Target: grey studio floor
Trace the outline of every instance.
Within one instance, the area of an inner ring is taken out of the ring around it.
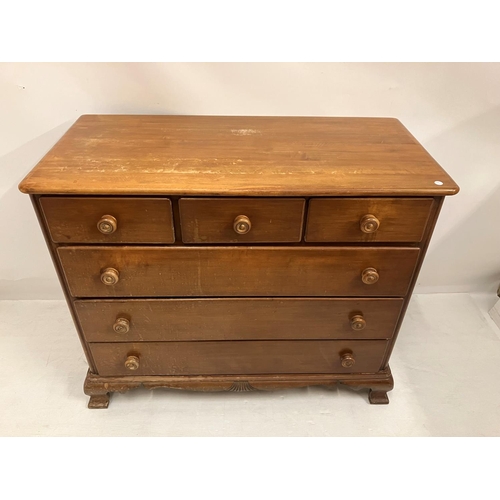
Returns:
[[[469,294],[432,294],[413,297],[391,360],[395,384],[388,405],[368,405],[366,391],[356,392],[344,387],[329,389],[318,387],[268,392],[222,393],[200,393],[161,389],[152,391],[142,389],[113,395],[108,410],[89,410],[82,389],[86,368],[86,363],[65,303],[61,301],[0,301],[0,435],[5,436],[500,436],[500,332],[486,314],[486,306]]]

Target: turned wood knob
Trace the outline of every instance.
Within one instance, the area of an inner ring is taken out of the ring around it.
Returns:
[[[355,360],[354,356],[352,352],[348,352],[341,355],[341,364],[343,368],[349,368],[355,365]]]
[[[375,216],[371,214],[368,214],[363,216],[360,220],[360,227],[361,231],[368,234],[373,233],[375,233],[378,229],[380,225],[380,223],[379,219]]]
[[[379,277],[378,271],[374,268],[367,268],[363,270],[362,275],[362,280],[364,284],[370,285],[375,283],[378,281]]]
[[[363,330],[366,326],[366,321],[363,316],[362,314],[357,314],[352,316],[350,320],[351,328],[354,330],[358,331]]]
[[[116,269],[112,268],[106,268],[101,274],[101,282],[106,285],[115,285],[119,280],[119,273]]]
[[[117,222],[116,218],[110,215],[103,215],[97,224],[97,227],[99,231],[103,234],[110,234],[115,232],[117,228]]]
[[[139,359],[138,357],[134,355],[129,355],[131,356],[128,356],[125,362],[125,367],[129,370],[134,371],[138,369],[139,367]]]
[[[115,333],[122,334],[128,333],[130,328],[130,323],[128,319],[122,317],[118,317],[114,323],[113,325],[113,329]]]
[[[246,234],[250,231],[251,227],[251,222],[249,218],[247,216],[243,215],[238,215],[234,220],[233,226],[234,230],[237,234]]]

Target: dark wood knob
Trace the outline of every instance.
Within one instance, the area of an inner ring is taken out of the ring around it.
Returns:
[[[112,268],[106,268],[101,274],[101,282],[106,285],[115,285],[119,280],[119,273],[116,269]]]
[[[131,356],[128,356],[125,362],[125,367],[129,370],[134,371],[138,369],[140,365],[138,356],[133,355],[129,355]]]
[[[113,325],[113,329],[115,333],[122,334],[128,333],[130,329],[130,323],[128,319],[122,317],[118,317],[114,323]]]
[[[358,331],[363,330],[366,326],[366,321],[363,316],[362,314],[357,314],[352,316],[350,320],[351,328],[354,330]]]
[[[360,220],[360,227],[361,231],[368,234],[373,233],[374,233],[379,229],[380,223],[379,219],[375,216],[371,214],[368,214],[363,216]]]
[[[379,276],[378,271],[374,268],[367,268],[363,270],[362,275],[362,280],[364,284],[370,285],[375,283],[379,280]]]
[[[240,215],[235,218],[233,225],[234,231],[238,234],[246,234],[250,231],[251,227],[251,222],[249,218],[244,215]]]
[[[351,368],[355,363],[355,358],[353,353],[352,352],[348,352],[341,355],[341,364],[343,368]]]
[[[116,218],[110,215],[103,215],[97,224],[97,227],[99,231],[103,234],[111,234],[115,232],[117,228],[117,222]]]

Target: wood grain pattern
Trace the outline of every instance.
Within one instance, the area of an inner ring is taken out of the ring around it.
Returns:
[[[222,299],[217,299],[79,300],[75,301],[75,308],[87,341],[92,342],[242,340],[313,339],[387,339],[392,336],[403,304],[403,299],[274,299]],[[356,315],[361,315],[366,323],[365,327],[359,331],[352,329],[350,319]],[[123,333],[116,333],[113,328],[118,318],[125,318]]]
[[[58,197],[43,196],[39,199],[53,242],[73,243],[171,243],[175,241],[173,228],[171,200],[164,198],[136,198]],[[97,225],[103,215],[112,215],[117,222],[117,230],[110,234],[104,234],[99,231]]]
[[[276,242],[300,242],[302,235],[302,229],[305,200],[280,198],[276,199],[262,198],[253,199],[237,198],[224,198],[220,199],[210,198],[181,198],[179,202],[183,243],[221,243]],[[245,234],[237,234],[232,226],[236,216],[245,215],[251,221],[251,230]]]
[[[48,228],[41,209],[40,201],[40,197],[35,195],[30,195],[30,200],[32,204],[39,224],[56,273],[67,305],[70,313],[83,351],[88,364],[91,371],[96,371],[96,369],[89,346],[81,330],[73,304],[73,298],[70,293],[67,284],[57,252],[57,245],[51,240]]]
[[[134,297],[251,296],[405,296],[420,252],[418,248],[350,247],[77,247],[58,247],[58,252],[71,294],[75,297]],[[101,283],[101,271],[110,267],[119,271],[120,279],[116,285],[108,286]],[[361,277],[363,270],[371,267],[376,268],[381,278],[370,286],[363,283]]]
[[[458,186],[397,119],[389,118],[272,117],[121,115],[83,115],[67,132],[20,184],[20,190],[25,193],[64,194],[141,195],[233,196],[361,196],[384,195],[395,196],[450,195],[458,192]]]
[[[442,207],[445,199],[444,197],[439,197],[434,199],[434,201],[426,228],[424,234],[423,240],[420,246],[420,253],[416,268],[411,281],[409,288],[398,323],[395,333],[390,342],[384,358],[384,366],[388,367],[389,360],[404,319],[408,307],[411,299],[412,294],[417,282],[419,273],[424,261],[425,256]]]
[[[130,371],[125,368],[125,362],[129,356],[136,356],[139,360],[139,367],[131,373],[135,375],[226,375],[311,373],[362,373],[378,371],[387,346],[387,340],[369,340],[347,341],[342,340],[288,341],[193,342],[152,342],[130,343],[91,343],[90,347],[96,363],[99,375],[105,376],[130,375]],[[341,356],[346,352],[352,352],[356,360],[352,367],[344,368],[341,364]]]
[[[326,199],[310,199],[308,213],[305,239],[309,242],[416,242],[421,241],[433,201],[432,198],[417,199],[407,198],[330,198]],[[366,214],[373,214],[381,225],[372,233],[364,233],[360,227],[360,222]]]
[[[166,388],[199,391],[231,391],[234,386],[249,386],[254,390],[277,390],[310,386],[334,386],[340,383],[346,385],[358,391],[365,389],[378,393],[392,390],[394,385],[390,368],[376,372],[368,373],[292,374],[262,375],[239,375],[189,376],[184,375],[176,376],[102,376],[88,371],[84,385],[84,393],[90,396],[89,408],[108,408],[110,394],[116,392],[122,393],[136,388],[143,387],[150,390]],[[370,398],[370,403],[377,404],[379,400]]]
[[[386,404],[394,382],[387,365],[445,194],[457,194],[458,187],[398,120],[382,118],[251,117],[88,115],[82,116],[20,184],[20,190],[31,194],[90,367],[84,390],[90,397],[89,408],[107,408],[110,393],[142,386],[238,392],[341,383],[357,389],[368,389],[371,404]],[[306,209],[306,242],[300,242]],[[269,243],[290,243],[274,247]]]

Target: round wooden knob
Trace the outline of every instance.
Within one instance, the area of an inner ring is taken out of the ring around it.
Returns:
[[[113,325],[113,329],[115,333],[122,334],[128,333],[130,329],[130,323],[128,319],[122,317],[118,317],[114,323]]]
[[[129,370],[134,371],[138,369],[140,364],[139,362],[139,358],[138,357],[134,355],[129,355],[131,356],[128,356],[125,362],[125,367]]]
[[[362,275],[362,280],[364,284],[370,285],[375,283],[378,281],[379,277],[378,271],[374,268],[367,268],[363,270]]]
[[[97,227],[99,231],[103,234],[110,234],[115,232],[117,228],[117,222],[116,218],[110,215],[103,215],[97,224]]]
[[[106,268],[101,274],[101,282],[106,285],[115,285],[119,280],[119,273],[116,269],[112,268]]]
[[[251,222],[249,218],[244,215],[240,215],[235,218],[233,225],[234,231],[238,234],[246,234],[250,231],[251,227]]]
[[[350,368],[355,365],[355,360],[354,356],[352,352],[350,352],[342,354],[341,358],[341,364],[343,368]]]
[[[366,321],[363,316],[362,314],[357,314],[352,316],[350,320],[351,328],[354,330],[358,331],[363,330],[366,326]]]
[[[368,234],[373,233],[375,233],[378,229],[380,225],[380,223],[379,219],[375,216],[371,214],[367,214],[362,217],[360,221],[360,227],[361,231]]]

